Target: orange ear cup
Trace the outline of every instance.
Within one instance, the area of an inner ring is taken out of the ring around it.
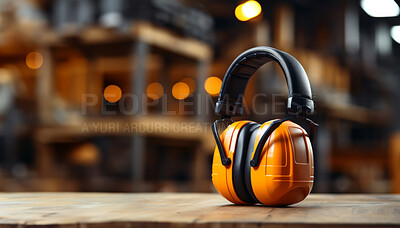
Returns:
[[[270,136],[263,149],[259,166],[251,169],[251,181],[254,194],[260,202],[266,205],[287,205],[296,203],[302,201],[310,192],[313,186],[314,172],[314,166],[312,148],[309,138],[305,130],[298,125],[290,121],[284,121]],[[261,137],[268,127],[274,121],[270,121],[263,124],[258,131],[254,148],[256,148]]]
[[[313,156],[311,144],[306,131],[298,125],[290,121],[284,121],[273,133],[269,138],[263,148],[260,161],[259,166],[251,169],[251,184],[254,194],[261,203],[272,206],[277,205],[287,205],[296,203],[301,201],[308,195],[312,188],[314,176],[313,177],[314,169]],[[233,164],[236,145],[239,132],[249,121],[239,121],[232,124],[224,131],[220,137],[227,156],[232,161],[230,165],[224,166],[221,161],[218,148],[216,147],[214,153],[212,171],[212,180],[215,187],[220,194],[233,203],[238,204],[248,204],[239,198],[234,188],[233,181]],[[262,124],[257,134],[252,157],[261,137],[274,120]]]
[[[233,169],[233,163],[236,144],[238,135],[240,130],[243,126],[252,121],[238,121],[228,126],[220,136],[221,141],[224,148],[227,153],[226,156],[232,161],[230,165],[226,166],[222,165],[218,147],[215,148],[213,159],[212,172],[212,181],[215,187],[220,194],[233,203],[238,204],[247,204],[239,198],[236,193],[233,184],[233,179],[232,175]]]

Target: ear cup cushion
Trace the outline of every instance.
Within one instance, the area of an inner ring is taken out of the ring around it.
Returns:
[[[257,134],[261,126],[259,123],[256,128],[252,131],[249,133],[250,139],[249,137],[249,142],[246,153],[244,159],[245,166],[244,167],[244,178],[245,184],[242,186],[246,186],[247,191],[253,200],[260,203],[253,191],[251,180],[251,168],[250,162],[252,159],[252,157],[256,140]]]
[[[246,162],[247,155],[249,152],[249,147],[254,147],[254,139],[252,144],[251,141],[251,137],[255,131],[256,133],[260,126],[260,124],[252,122],[245,125],[240,131],[238,136],[236,145],[235,150],[235,157],[233,163],[233,182],[234,188],[236,193],[240,199],[247,203],[256,203],[258,202],[257,198],[252,196],[253,192],[250,193],[248,190],[245,179],[246,179],[245,167],[250,165],[250,160]]]
[[[236,204],[247,204],[237,196],[233,183],[233,165],[235,158],[235,153],[236,143],[240,132],[242,128],[246,125],[252,121],[237,121],[228,126],[224,131],[220,137],[227,157],[233,162],[227,166],[222,165],[219,151],[217,145],[214,151],[212,170],[212,181],[217,191],[228,200]]]

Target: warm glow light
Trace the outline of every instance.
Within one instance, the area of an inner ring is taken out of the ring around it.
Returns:
[[[154,100],[156,100],[162,97],[164,92],[163,87],[160,83],[155,82],[150,84],[149,84],[147,88],[147,96],[150,98]]]
[[[122,95],[122,91],[121,91],[120,87],[119,87],[115,85],[108,85],[104,90],[104,97],[107,101],[111,103],[115,103],[115,102],[119,101]]]
[[[207,92],[208,93],[213,96],[215,96],[219,94],[222,83],[221,79],[217,77],[208,77],[205,82],[204,87]]]
[[[91,143],[85,143],[85,144],[78,146],[70,151],[69,156],[69,157],[73,163],[84,165],[93,165],[99,162],[100,158],[100,152],[98,147]]]
[[[369,15],[373,17],[394,17],[399,15],[400,14],[400,10],[398,5],[397,4],[394,0],[361,0],[360,4],[363,10]]]
[[[396,26],[393,26],[391,29],[391,35],[394,40],[398,43],[400,44],[400,25]]]
[[[183,82],[187,84],[189,86],[190,90],[190,94],[191,94],[195,91],[196,87],[196,83],[195,80],[189,77],[185,78],[180,81]]]
[[[190,93],[190,89],[188,85],[186,83],[182,82],[179,82],[175,84],[172,89],[172,94],[176,99],[180,100],[184,99],[188,97]]]
[[[43,59],[42,55],[38,52],[31,52],[27,54],[26,59],[26,65],[31,69],[37,69],[41,67],[43,63]]]
[[[235,11],[235,15],[239,21],[247,21],[253,18],[258,16],[261,13],[262,9],[260,5],[257,1],[251,0],[250,0],[236,7]]]

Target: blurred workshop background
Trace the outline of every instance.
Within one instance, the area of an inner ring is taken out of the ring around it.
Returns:
[[[348,193],[377,193],[400,192],[400,31],[399,0],[260,0],[254,1],[236,0],[0,0],[0,191],[87,191],[138,192],[144,191],[215,192],[211,182],[211,164],[214,145],[210,125],[217,117],[213,109],[225,71],[236,56],[247,49],[256,46],[271,46],[290,53],[302,63],[310,79],[316,103],[316,115],[310,117],[320,124],[314,148],[316,178],[313,192]],[[270,64],[261,68],[249,83],[245,98],[248,109],[244,118],[261,122],[281,117],[287,95],[285,79],[276,65]]]

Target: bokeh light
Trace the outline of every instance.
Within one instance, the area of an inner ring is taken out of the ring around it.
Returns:
[[[391,35],[394,40],[398,43],[400,44],[400,25],[396,26],[393,26],[391,29]]]
[[[183,82],[187,84],[189,86],[190,90],[190,94],[192,94],[196,89],[196,83],[194,79],[189,77],[187,77],[181,80],[181,82]]]
[[[31,52],[27,54],[26,59],[26,64],[28,68],[33,69],[38,69],[42,66],[43,62],[43,56],[38,52]]]
[[[370,16],[373,17],[395,17],[399,15],[400,13],[400,9],[395,0],[361,0],[360,4],[362,9]]]
[[[262,10],[261,6],[257,1],[251,0],[237,6],[235,10],[235,15],[238,20],[243,21],[247,21],[253,18],[258,16],[261,12]]]
[[[190,93],[190,89],[188,85],[189,84],[187,84],[183,82],[179,82],[175,84],[172,89],[172,93],[173,97],[179,100],[180,100],[184,99],[188,97]]]
[[[213,96],[217,96],[219,94],[222,83],[221,79],[217,77],[208,77],[205,82],[204,87],[207,92],[208,93]]]
[[[122,95],[122,91],[121,91],[120,87],[119,87],[115,85],[108,85],[104,90],[104,97],[107,101],[111,103],[115,103],[115,102],[119,101]]]
[[[154,83],[149,84],[147,88],[147,96],[152,99],[155,100],[156,100],[162,97],[164,92],[163,86],[159,83],[158,82],[154,82]]]
[[[85,143],[83,144],[78,146],[70,151],[69,158],[73,163],[83,165],[94,165],[98,163],[100,159],[100,153],[99,148],[95,145],[91,143]]]

